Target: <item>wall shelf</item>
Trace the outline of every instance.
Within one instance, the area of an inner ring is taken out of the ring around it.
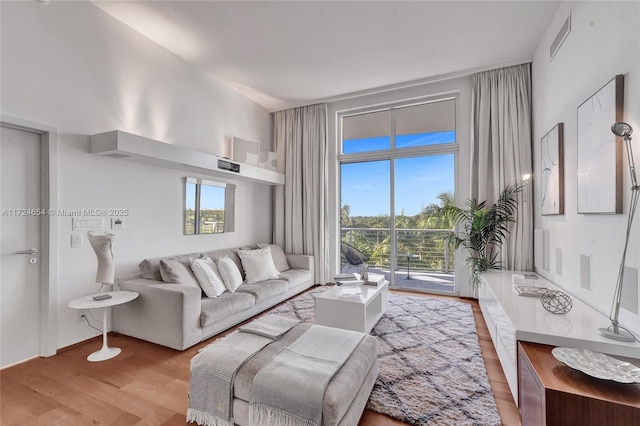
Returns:
[[[166,143],[118,130],[92,135],[90,151],[93,154],[119,159],[124,159],[137,162],[182,170],[227,179],[269,185],[284,185],[284,175],[270,170],[263,169],[247,164],[239,163],[210,154]],[[235,172],[222,168],[221,162],[234,166],[239,165],[240,172]]]

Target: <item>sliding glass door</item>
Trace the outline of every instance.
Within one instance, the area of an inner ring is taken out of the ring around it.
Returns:
[[[454,253],[445,237],[452,227],[437,215],[437,208],[454,201],[457,144],[455,137],[455,100],[449,99],[443,101],[396,107],[342,117],[342,154],[340,158],[340,185],[341,207],[340,217],[341,261],[341,272],[357,272],[361,263],[366,262],[371,272],[384,274],[394,287],[437,292],[454,292]]]
[[[350,163],[341,165],[341,193],[342,197],[341,212],[341,235],[342,273],[358,272],[360,265],[364,262],[376,269],[389,268],[391,256],[390,187],[390,160]]]
[[[438,155],[403,158],[394,160],[394,196],[396,260],[395,286],[405,288],[450,292],[454,291],[453,260],[453,250],[449,250],[449,245],[445,239],[449,231],[435,213],[439,207],[453,199],[455,159],[454,154],[442,154]]]

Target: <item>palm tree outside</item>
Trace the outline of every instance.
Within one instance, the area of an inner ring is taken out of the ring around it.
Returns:
[[[411,216],[405,215],[403,210],[396,218],[396,240],[398,256],[398,263],[397,267],[403,271],[411,267],[416,271],[447,272],[453,271],[454,255],[453,243],[447,238],[454,225],[451,219],[440,215],[441,210],[454,204],[454,194],[448,191],[440,193],[437,197],[439,204],[431,204],[423,208],[418,214]],[[345,203],[341,208],[341,217],[342,241],[351,245],[369,257],[369,265],[373,267],[386,268],[390,266],[390,235],[388,226],[389,220],[388,216],[381,216],[351,217],[351,207]],[[347,264],[343,257],[343,265]]]
[[[433,214],[449,221],[454,225],[461,225],[458,232],[451,231],[447,237],[453,244],[456,249],[461,246],[467,250],[468,255],[466,262],[472,273],[472,282],[475,287],[479,284],[479,275],[486,270],[495,269],[502,269],[502,263],[500,259],[500,249],[510,233],[510,224],[515,221],[515,215],[519,202],[516,194],[522,191],[523,186],[517,184],[507,187],[503,190],[494,204],[488,206],[486,201],[479,201],[473,198],[466,201],[466,209],[451,204],[438,208],[433,209]]]

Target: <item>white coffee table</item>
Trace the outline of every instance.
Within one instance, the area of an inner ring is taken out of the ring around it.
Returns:
[[[69,308],[81,310],[103,308],[103,345],[101,349],[89,355],[87,359],[92,362],[107,360],[116,356],[121,352],[121,348],[110,348],[107,344],[107,308],[129,302],[138,297],[140,293],[129,291],[114,291],[102,293],[111,295],[111,298],[97,301],[92,298],[98,294],[92,294],[73,300],[68,303]]]
[[[371,286],[367,285],[334,287],[315,295],[315,324],[369,333],[388,308],[388,281],[385,281],[381,286]]]

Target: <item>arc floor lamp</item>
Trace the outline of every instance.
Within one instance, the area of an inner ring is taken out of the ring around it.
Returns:
[[[617,137],[622,137],[625,143],[631,178],[631,199],[626,231],[625,242],[616,286],[611,310],[609,318],[612,322],[610,326],[606,328],[599,328],[598,333],[603,336],[615,340],[627,342],[632,342],[637,339],[629,332],[620,326],[618,322],[624,277],[625,262],[632,224],[640,196],[640,187],[637,179],[631,143],[631,135],[633,131],[632,127],[628,124],[623,122],[617,122],[610,127],[612,131]]]

